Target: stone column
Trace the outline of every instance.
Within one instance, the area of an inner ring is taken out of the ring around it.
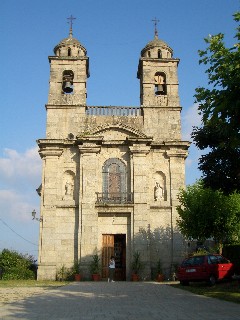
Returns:
[[[54,148],[48,147],[40,150],[40,155],[43,160],[42,184],[41,207],[41,215],[42,221],[40,224],[39,247],[38,260],[39,265],[38,268],[38,280],[56,280],[56,262],[57,252],[55,235],[56,213],[57,189],[57,184],[58,162],[63,150],[62,148]]]

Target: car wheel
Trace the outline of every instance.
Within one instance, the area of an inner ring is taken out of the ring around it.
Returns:
[[[188,286],[189,285],[189,281],[180,281],[180,284],[184,286]]]
[[[212,274],[209,278],[208,282],[210,286],[214,286],[216,283],[216,277],[213,275]]]

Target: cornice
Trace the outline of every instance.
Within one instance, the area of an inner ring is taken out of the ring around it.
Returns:
[[[62,155],[63,149],[55,149],[47,148],[45,149],[41,149],[40,148],[39,153],[41,157],[41,158],[52,157],[60,157]]]
[[[101,150],[101,146],[97,145],[93,143],[84,143],[83,145],[79,145],[78,148],[79,148],[79,152],[80,154],[95,153],[99,153]]]

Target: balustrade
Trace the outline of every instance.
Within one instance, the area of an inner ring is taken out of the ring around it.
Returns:
[[[96,203],[98,204],[102,204],[106,203],[111,204],[122,204],[133,203],[133,193],[131,192],[112,193],[98,193],[97,191],[96,196],[97,194],[97,199]]]
[[[141,108],[137,107],[121,107],[107,106],[109,107],[103,106],[87,106],[86,109],[86,113],[87,115],[102,116],[140,116],[142,115]]]

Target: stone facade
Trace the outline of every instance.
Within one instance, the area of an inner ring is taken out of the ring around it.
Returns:
[[[88,67],[89,61],[86,50],[78,40],[73,37],[70,29],[69,37],[61,41],[54,49],[55,56],[49,56],[50,68],[50,85],[48,102],[46,106],[47,114],[46,138],[38,140],[39,152],[43,162],[41,200],[41,211],[38,279],[55,279],[57,270],[63,265],[70,268],[76,260],[81,262],[81,270],[85,278],[91,278],[89,267],[93,254],[97,253],[102,261],[102,278],[107,277],[107,264],[110,254],[115,254],[117,263],[116,276],[119,280],[131,279],[131,264],[133,253],[138,250],[144,263],[142,278],[150,279],[156,267],[157,259],[161,259],[166,277],[170,275],[173,264],[180,260],[185,250],[185,244],[176,227],[177,214],[176,210],[178,189],[185,186],[185,163],[189,142],[181,141],[181,125],[177,70],[179,59],[172,58],[173,50],[155,34],[155,38],[141,51],[137,75],[140,81],[140,107],[126,107],[86,106],[86,85],[89,74]]]

